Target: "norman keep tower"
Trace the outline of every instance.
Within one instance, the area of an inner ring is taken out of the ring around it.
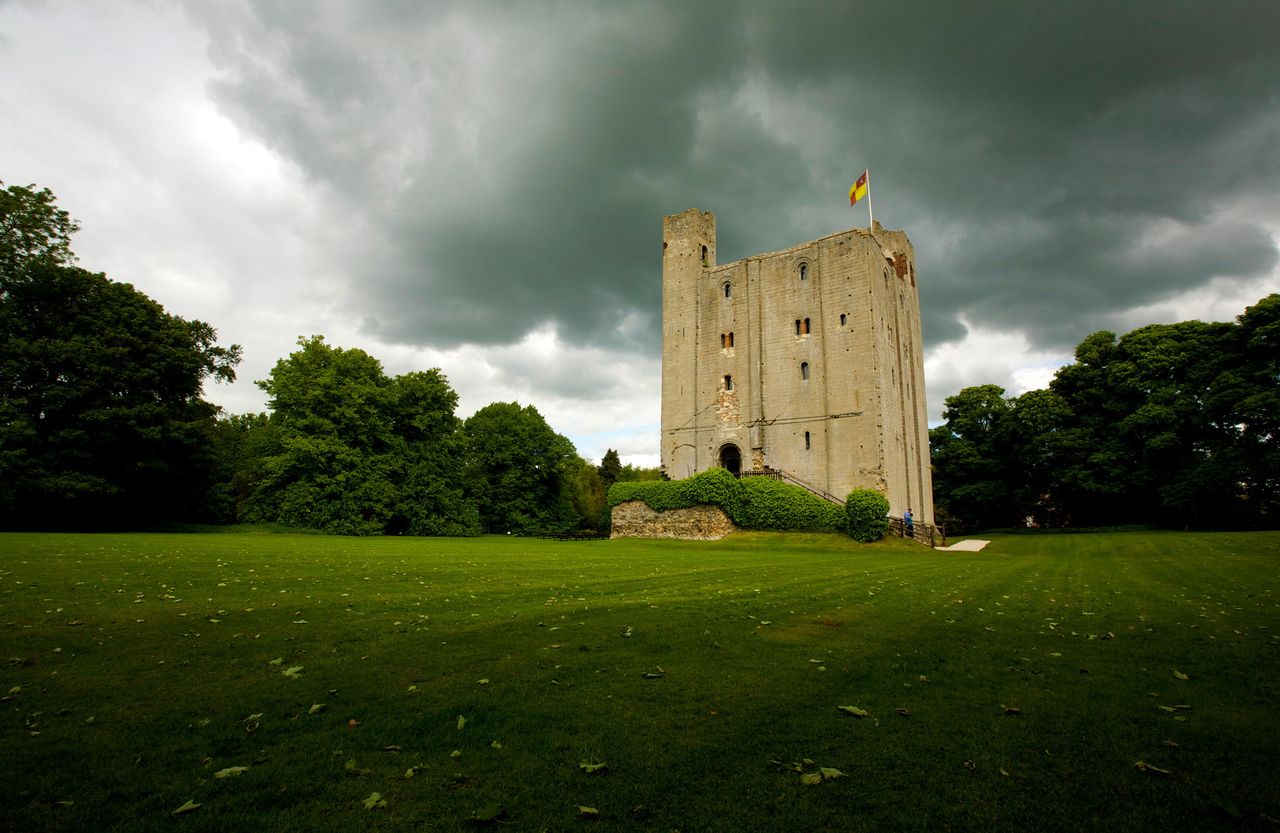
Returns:
[[[691,209],[663,220],[663,336],[661,454],[663,470],[675,480],[719,465],[733,472],[774,468],[817,491],[843,498],[854,487],[876,488],[885,494],[896,517],[910,507],[919,523],[934,522],[918,294],[912,245],[903,232],[874,228],[848,230],[777,252],[758,255],[717,267],[715,215]]]

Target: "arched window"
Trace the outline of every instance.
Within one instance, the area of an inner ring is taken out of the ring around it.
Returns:
[[[807,450],[811,449],[811,434],[807,430],[804,434],[804,438],[805,448]]]
[[[702,263],[704,267],[709,266],[708,255],[708,248],[705,244],[701,248]]]
[[[724,386],[725,391],[733,391],[733,380],[731,375],[726,374],[723,378]]]
[[[802,262],[799,267],[799,277],[801,281],[806,281],[808,276],[808,264]]]
[[[731,298],[731,283],[727,281],[723,285],[723,298]]]
[[[810,370],[808,362],[802,362],[800,366],[802,380],[807,381],[810,377]]]
[[[731,330],[727,335],[727,345],[730,349],[734,347],[734,334]]]
[[[840,325],[845,327],[847,319],[847,314],[841,312],[840,317]]]
[[[802,324],[802,334],[810,334],[810,318],[804,318]]]

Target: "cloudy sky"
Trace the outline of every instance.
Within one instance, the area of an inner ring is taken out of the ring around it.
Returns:
[[[848,184],[869,166],[877,221],[906,231],[915,245],[924,317],[931,420],[940,418],[943,399],[967,385],[996,382],[1012,393],[1043,386],[1085,334],[1190,318],[1227,321],[1280,284],[1280,4],[1273,0],[992,2],[933,0],[885,2],[411,2],[407,0],[245,0],[0,2],[0,181],[49,187],[83,227],[73,244],[84,266],[133,284],[179,316],[206,320],[246,354],[235,385],[208,385],[208,397],[233,412],[264,410],[266,398],[254,384],[306,334],[371,352],[391,374],[438,365],[461,395],[461,416],[495,400],[533,404],[591,460],[611,446],[638,465],[658,463],[661,218],[691,206],[717,213],[721,264],[867,223],[865,211],[847,206]]]

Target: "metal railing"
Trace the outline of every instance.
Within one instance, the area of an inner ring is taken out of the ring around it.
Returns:
[[[945,528],[931,524],[917,522],[912,522],[912,535],[907,535],[905,522],[902,518],[889,516],[889,533],[904,538],[909,537],[918,542],[930,547],[947,546]]]

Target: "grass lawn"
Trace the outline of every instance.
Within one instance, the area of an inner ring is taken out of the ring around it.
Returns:
[[[999,536],[981,553],[938,553],[896,539],[865,547],[836,536],[741,533],[721,542],[362,539],[245,533],[199,535],[0,535],[0,829],[149,831],[508,830],[853,831],[1280,830],[1280,533]],[[821,781],[823,767],[844,775]]]

